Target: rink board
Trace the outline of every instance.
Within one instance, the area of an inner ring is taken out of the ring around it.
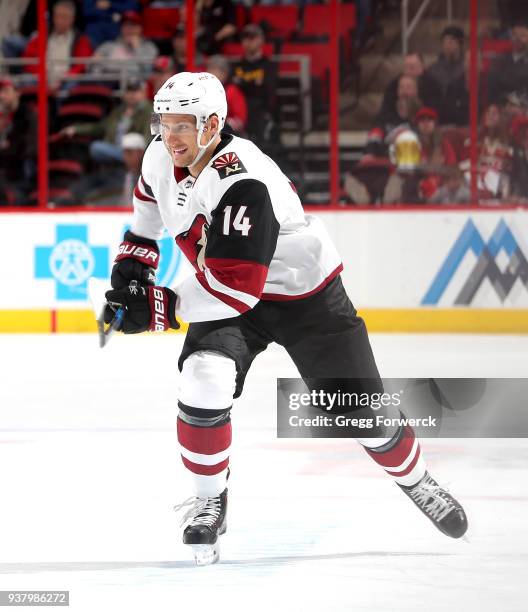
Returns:
[[[312,212],[323,220],[342,257],[344,265],[343,279],[350,296],[372,331],[463,332],[528,333],[528,212],[524,210],[466,210],[434,210],[334,211]],[[91,276],[107,282],[117,247],[130,219],[130,212],[78,212],[62,213],[52,211],[39,213],[2,213],[0,228],[1,242],[16,261],[15,274],[0,295],[0,332],[72,332],[95,331],[95,325],[87,295],[87,281]],[[192,271],[172,239],[166,236],[161,242],[161,259],[158,280],[160,284],[173,286]]]

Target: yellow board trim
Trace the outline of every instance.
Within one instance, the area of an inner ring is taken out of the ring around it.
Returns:
[[[0,333],[38,333],[51,331],[51,311],[49,310],[0,310]]]
[[[466,308],[447,309],[427,308],[405,309],[367,309],[360,309],[359,314],[365,319],[369,332],[420,333],[485,333],[508,334],[528,334],[528,309],[488,309]],[[92,310],[71,310],[61,309],[56,311],[50,310],[0,310],[0,333],[76,333],[95,332],[97,328]],[[182,327],[176,333],[187,331],[188,324],[182,323]]]
[[[482,333],[505,334],[528,334],[528,309],[488,309],[466,308],[447,309],[425,308],[414,309],[360,309],[359,314],[365,319],[369,332],[444,333]]]
[[[0,333],[95,333],[97,329],[93,310],[75,310],[61,309],[59,310],[0,310]],[[185,332],[189,325],[180,321],[181,327],[176,333]]]

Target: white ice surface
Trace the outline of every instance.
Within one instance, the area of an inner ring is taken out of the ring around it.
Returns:
[[[171,507],[189,494],[178,454],[175,434],[177,361],[182,340],[181,336],[117,337],[102,351],[93,335],[0,336],[0,589],[70,589],[70,610],[111,611],[205,610],[344,611],[527,611],[525,584],[528,566],[528,444],[526,440],[425,440],[422,445],[432,474],[448,485],[466,507],[470,522],[469,541],[454,541],[440,534],[352,440],[277,440],[275,432],[275,378],[297,374],[283,351],[273,346],[257,359],[247,379],[245,394],[234,407],[228,533],[221,539],[222,562],[214,567],[195,568],[181,540],[181,532]],[[527,376],[528,342],[527,337],[374,335],[371,340],[383,376]]]

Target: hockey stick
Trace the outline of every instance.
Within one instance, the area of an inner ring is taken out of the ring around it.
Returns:
[[[115,312],[115,316],[107,327],[105,329],[104,316],[105,308],[104,306],[97,320],[97,324],[100,348],[104,348],[109,341],[114,332],[120,328],[125,314],[125,309],[120,305]]]
[[[107,289],[106,282],[102,282],[90,277],[88,284],[88,291],[93,310],[95,314],[97,325],[99,345],[103,349],[109,341],[114,332],[120,329],[125,313],[125,309],[121,305],[115,304],[109,304],[104,296]],[[107,304],[114,308],[115,314],[111,322],[105,328],[104,315]],[[131,281],[130,285],[137,284],[137,281]]]

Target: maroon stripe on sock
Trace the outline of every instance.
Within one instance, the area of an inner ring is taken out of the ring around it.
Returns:
[[[420,446],[418,443],[415,455],[413,459],[408,466],[404,470],[400,472],[396,472],[390,471],[386,468],[386,472],[390,475],[394,477],[402,477],[407,475],[413,470],[417,463],[420,457],[421,451]]]
[[[183,463],[185,467],[195,474],[204,475],[209,475],[209,476],[218,474],[228,467],[229,462],[229,458],[217,464],[213,465],[204,465],[195,463],[190,461],[182,455],[181,458]]]
[[[408,458],[412,450],[415,438],[414,430],[408,426],[406,426],[398,443],[392,448],[385,452],[376,452],[375,450],[366,448],[367,453],[374,459],[374,461],[385,468],[396,468],[403,464]]]
[[[207,455],[212,455],[226,450],[230,446],[232,438],[232,430],[230,422],[214,427],[200,427],[188,424],[178,417],[177,422],[177,434],[179,443],[186,449],[192,452]]]

